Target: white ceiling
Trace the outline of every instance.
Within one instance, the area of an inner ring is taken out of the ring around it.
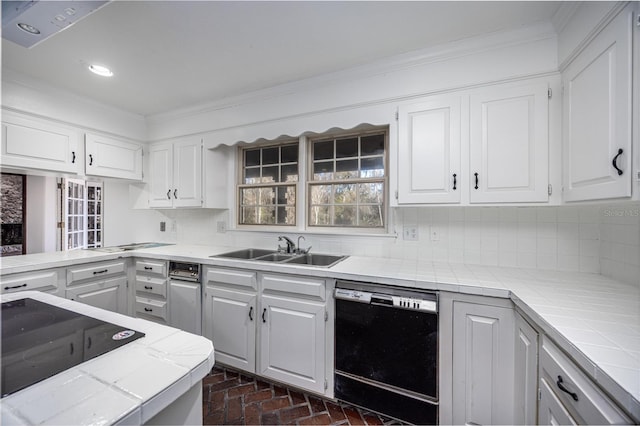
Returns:
[[[2,39],[2,67],[46,82],[52,85],[121,109],[146,116],[201,104],[322,74],[337,71],[448,42],[492,32],[513,29],[550,20],[560,6],[560,2],[546,1],[509,2],[415,1],[361,1],[351,2],[329,1],[250,2],[238,1],[113,1],[72,26],[28,50]],[[85,69],[90,62],[108,65],[116,74],[108,79],[93,75]]]

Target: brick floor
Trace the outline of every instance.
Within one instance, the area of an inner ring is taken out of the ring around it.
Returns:
[[[285,424],[294,425],[402,425],[398,421],[348,405],[331,401],[290,388],[286,388],[233,370],[215,367],[203,380],[203,425],[281,425]]]

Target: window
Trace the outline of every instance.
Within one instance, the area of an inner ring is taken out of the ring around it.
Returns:
[[[64,180],[65,193],[65,201],[63,205],[64,210],[62,213],[65,219],[63,229],[64,237],[63,240],[63,250],[72,250],[84,248],[93,248],[102,246],[102,210],[103,205],[102,196],[102,183],[90,182],[86,182],[82,180],[70,179]]]
[[[296,225],[296,190],[298,179],[298,155],[299,149],[298,142],[273,146],[241,149],[242,160],[242,170],[241,183],[239,187],[239,224],[248,225]]]
[[[310,141],[311,159],[308,187],[308,226],[371,228],[382,228],[385,224],[385,189],[386,175],[385,171],[386,131],[374,133],[315,140]]]

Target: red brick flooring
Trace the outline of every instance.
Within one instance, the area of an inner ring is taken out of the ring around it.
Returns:
[[[340,404],[292,389],[283,387],[233,370],[215,367],[203,380],[203,425],[279,425],[283,424],[302,425],[398,425],[402,423],[344,404]]]

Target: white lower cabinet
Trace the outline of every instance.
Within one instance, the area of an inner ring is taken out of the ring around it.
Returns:
[[[537,390],[538,368],[538,342],[539,338],[538,333],[521,315],[516,314],[515,321],[515,384],[514,395],[515,399],[514,404],[514,424],[528,425],[537,424]]]
[[[514,311],[510,308],[457,301],[453,301],[453,332],[452,341],[453,347],[452,420],[453,424],[514,424],[513,400],[514,402]]]
[[[12,274],[0,277],[1,289],[1,294],[32,290],[41,291],[60,296],[64,296],[66,280],[66,271],[63,267],[59,269],[45,270],[24,273]]]
[[[540,348],[540,361],[539,376],[541,397],[539,405],[539,423],[548,425],[561,424],[633,424],[632,420],[618,407],[616,403],[603,393],[591,379],[548,338],[543,336]]]
[[[213,340],[216,362],[253,373],[317,393],[324,393],[326,388],[326,283],[324,279],[319,279],[277,274],[259,274],[249,271],[210,267],[205,270],[205,336]]]
[[[128,314],[128,295],[127,261],[123,259],[112,261],[98,262],[67,268],[67,286],[65,294],[66,298],[118,313]]]
[[[139,317],[162,324],[168,324],[169,321],[167,309],[168,304],[167,263],[166,261],[151,259],[135,259],[135,316]]]

